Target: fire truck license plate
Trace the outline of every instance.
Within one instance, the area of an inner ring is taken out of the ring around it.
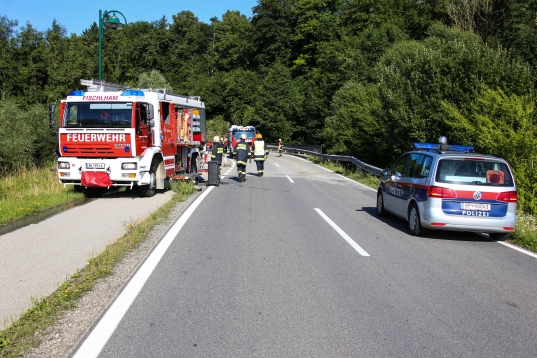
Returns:
[[[86,169],[103,169],[105,168],[105,164],[103,163],[86,163]]]
[[[486,203],[461,203],[461,210],[476,211],[489,211],[492,209],[491,208],[490,204]]]

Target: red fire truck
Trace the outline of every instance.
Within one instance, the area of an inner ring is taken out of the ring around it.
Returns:
[[[233,149],[236,145],[240,138],[241,134],[246,134],[246,141],[251,147],[256,138],[256,131],[254,126],[242,126],[232,125],[229,129],[228,138],[226,142],[228,149],[228,153],[230,153],[230,158],[233,158]]]
[[[104,188],[116,187],[139,188],[142,196],[154,196],[156,189],[165,189],[165,181],[179,174],[187,174],[190,170],[190,158],[205,142],[205,106],[199,97],[191,97],[172,94],[163,89],[138,89],[102,81],[81,80],[81,84],[87,86],[87,91],[77,90],[70,93],[60,104],[59,139],[59,157],[57,163],[59,181],[65,185],[74,185],[76,191],[83,191],[89,196],[93,196]],[[54,127],[54,109],[51,105],[51,127]]]

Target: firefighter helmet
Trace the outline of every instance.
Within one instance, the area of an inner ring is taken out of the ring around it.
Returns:
[[[245,135],[244,133],[240,135],[241,140],[242,139],[246,139],[246,133]]]
[[[219,136],[215,136],[214,138],[214,142],[219,142],[220,139]]]
[[[258,139],[262,139],[262,135],[259,133],[258,132],[257,137]]]

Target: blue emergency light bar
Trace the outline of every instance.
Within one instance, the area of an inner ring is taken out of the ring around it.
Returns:
[[[145,93],[143,91],[139,90],[126,90],[120,95],[123,96],[145,96]]]
[[[80,90],[76,90],[71,92],[67,95],[70,96],[83,96],[85,95],[85,91]]]
[[[425,143],[413,142],[412,145],[412,149],[415,150],[440,150],[440,144]],[[449,151],[453,151],[467,153],[473,153],[474,151],[474,147],[472,146],[458,145],[449,145],[447,150]]]

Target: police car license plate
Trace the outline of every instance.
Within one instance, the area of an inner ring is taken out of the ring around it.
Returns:
[[[491,205],[487,203],[461,203],[461,210],[472,211],[490,211],[491,209]]]
[[[87,168],[85,169],[103,169],[105,168],[105,164],[103,163],[86,163],[85,167]]]

